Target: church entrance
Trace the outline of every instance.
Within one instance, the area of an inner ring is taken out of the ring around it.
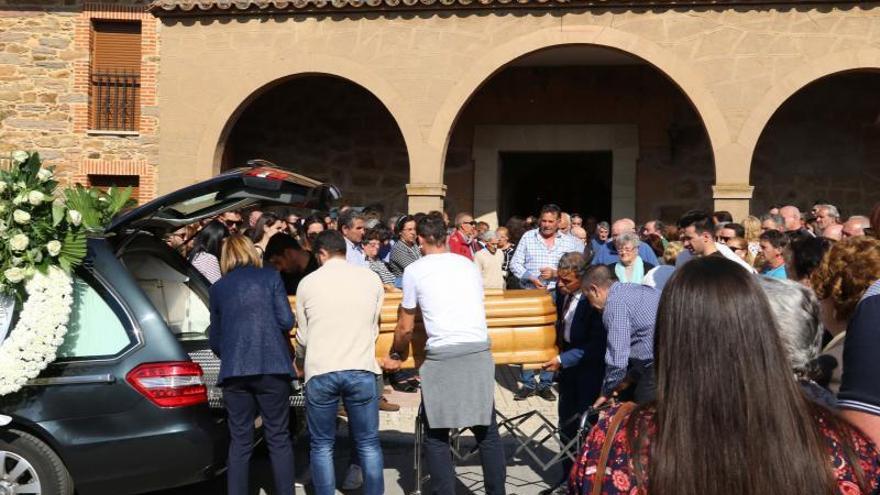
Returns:
[[[524,217],[537,214],[543,204],[556,203],[567,213],[577,213],[584,217],[593,216],[601,220],[611,218],[613,157],[611,151],[591,151],[587,152],[500,152],[498,221],[503,224],[513,215]]]

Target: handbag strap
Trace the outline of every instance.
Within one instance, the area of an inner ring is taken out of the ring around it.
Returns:
[[[624,419],[635,409],[636,405],[634,402],[623,402],[610,421],[602,447],[596,470],[594,474],[591,495],[601,495],[608,461],[615,437]]]

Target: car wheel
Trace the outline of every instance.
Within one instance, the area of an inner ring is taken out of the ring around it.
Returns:
[[[60,458],[49,446],[34,436],[24,432],[12,429],[0,431],[0,495],[12,494],[45,495],[72,495],[74,490],[72,479]]]

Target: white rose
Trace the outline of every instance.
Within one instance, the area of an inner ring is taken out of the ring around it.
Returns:
[[[62,247],[62,243],[57,240],[52,240],[46,244],[46,249],[50,256],[55,257],[60,253]]]
[[[4,275],[7,280],[12,283],[18,283],[24,279],[25,273],[21,268],[14,267],[7,269],[4,273]]]
[[[24,234],[15,234],[10,240],[10,246],[13,251],[21,251],[25,250],[28,246],[29,242],[29,238]]]
[[[13,266],[18,266],[25,260],[23,259],[24,258],[12,256],[14,257],[11,257],[11,262]]]
[[[15,162],[19,163],[23,163],[24,162],[29,158],[29,154],[25,151],[21,150],[19,150],[12,153],[12,158]]]
[[[4,181],[0,181],[0,193],[3,193],[6,189],[8,186],[8,184]]]
[[[26,224],[31,221],[31,216],[28,212],[21,210],[16,209],[13,213],[13,218],[16,223],[22,224]]]
[[[12,201],[12,203],[16,206],[20,205],[26,201],[26,195],[22,194],[17,194]]]
[[[82,218],[81,213],[76,210],[69,210],[68,213],[68,218],[71,223],[75,226],[79,226],[82,220]]]
[[[37,179],[42,182],[45,182],[49,180],[53,177],[53,173],[50,169],[42,168],[38,171],[37,175]]]
[[[45,200],[45,196],[42,192],[38,191],[31,191],[28,195],[28,201],[31,205],[35,206],[39,206]]]

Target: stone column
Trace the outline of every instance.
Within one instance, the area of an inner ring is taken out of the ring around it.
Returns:
[[[724,184],[717,184],[712,187],[713,191],[714,207],[715,211],[724,210],[729,211],[732,215],[735,221],[741,221],[750,214],[750,201],[755,187],[748,184],[736,183],[726,183]]]
[[[439,183],[411,183],[406,185],[408,198],[408,207],[410,215],[421,211],[425,213],[433,210],[442,211],[443,207],[443,201],[445,197],[447,188],[445,184]]]

